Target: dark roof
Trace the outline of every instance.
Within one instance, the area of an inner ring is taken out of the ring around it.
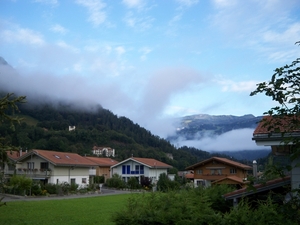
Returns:
[[[255,184],[254,187],[257,190],[253,191],[254,190],[248,191],[248,189],[247,188],[243,188],[223,195],[224,198],[228,200],[229,199],[239,198],[250,195],[268,190],[275,189],[273,188],[281,187],[285,185],[289,185],[291,182],[291,177],[289,176],[287,176],[283,178],[279,178],[272,180],[271,180],[265,183],[259,184]]]
[[[232,160],[230,160],[226,158],[217,157],[214,157],[210,158],[206,160],[199,162],[186,168],[187,170],[194,169],[194,168],[199,166],[204,165],[214,160],[225,164],[229,164],[229,165],[233,166],[246,170],[252,170],[252,167],[238,162],[236,162]]]

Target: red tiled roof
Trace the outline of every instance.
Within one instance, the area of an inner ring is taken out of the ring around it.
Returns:
[[[298,118],[298,120],[293,116],[280,117],[264,116],[262,120],[258,123],[258,125],[254,131],[254,135],[264,134],[268,134],[275,131],[276,128],[276,132],[299,132],[299,130],[294,128],[296,127],[294,125],[296,120],[298,124],[300,122]]]
[[[236,167],[241,168],[245,170],[252,170],[252,167],[238,162],[236,162],[232,160],[230,160],[226,158],[217,157],[213,157],[211,158],[210,158],[206,160],[199,162],[186,168],[186,169],[190,170],[188,169],[193,169],[195,167],[199,167],[197,166],[203,165],[212,161],[215,160],[219,162],[220,162],[231,165]]]
[[[84,157],[89,160],[90,160],[94,163],[95,163],[99,166],[109,166],[109,167],[118,163],[119,162],[110,158],[106,158],[92,157]]]
[[[147,165],[151,167],[160,168],[172,168],[172,166],[157,160],[150,158],[142,158],[132,157],[132,159],[139,162]]]
[[[271,180],[265,183],[259,184],[255,184],[254,187],[256,189],[255,193],[262,191],[269,190],[275,187],[277,187],[285,185],[290,184],[290,181],[291,177],[289,176],[287,176],[283,178],[279,178],[272,180]],[[248,191],[247,187],[246,187],[226,194],[222,196],[226,199],[231,199],[235,197],[237,198],[248,195],[254,192],[252,191]]]
[[[7,151],[7,155],[10,159],[14,160],[18,160],[16,159],[20,158],[20,154],[21,156],[26,154],[28,152],[22,151],[22,154],[20,151],[16,150],[17,151]]]
[[[96,166],[97,164],[75,153],[63,152],[51,151],[45,150],[41,150],[33,149],[33,150],[24,155],[19,159],[20,161],[28,157],[32,154],[34,154],[44,159],[57,166],[81,166],[85,167],[92,166]]]

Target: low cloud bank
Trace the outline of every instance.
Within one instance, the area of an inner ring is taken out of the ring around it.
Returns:
[[[234,130],[224,133],[220,135],[210,136],[205,136],[200,139],[188,140],[180,138],[173,142],[177,147],[186,146],[190,147],[194,147],[198,149],[211,152],[212,151],[217,151],[219,152],[224,151],[228,151],[251,150],[257,150],[262,149],[266,150],[271,148],[268,146],[265,147],[261,146],[257,146],[252,139],[254,129],[246,128],[244,129],[240,129]]]

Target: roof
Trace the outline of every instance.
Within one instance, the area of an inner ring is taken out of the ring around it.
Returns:
[[[276,117],[268,116],[264,116],[262,120],[258,123],[258,125],[254,131],[253,135],[265,134],[269,134],[273,132],[277,133],[284,132],[299,132],[299,131],[295,126],[296,123],[300,123],[299,119],[295,118],[295,116]]]
[[[87,159],[93,162],[94,163],[95,163],[99,166],[109,166],[109,167],[118,163],[119,162],[110,158],[106,158],[92,157],[84,157]]]
[[[75,166],[84,167],[97,166],[97,164],[81,156],[76,153],[62,152],[53,151],[45,150],[41,150],[33,149],[26,154],[20,157],[18,161],[21,161],[31,156],[32,155],[36,155],[51,163],[56,166]]]
[[[10,159],[15,161],[20,158],[20,154],[21,156],[26,154],[27,152],[28,151],[23,151],[21,152],[17,150],[15,151],[7,151],[7,155],[9,159],[10,157]]]
[[[213,157],[208,159],[197,163],[186,168],[187,170],[192,169],[199,166],[204,165],[214,160],[219,162],[233,166],[239,168],[246,170],[252,170],[252,167],[238,162],[233,161],[226,158],[217,157]]]
[[[150,158],[142,158],[133,157],[129,158],[112,166],[113,167],[115,167],[124,163],[131,160],[142,164],[150,168],[172,168],[172,166],[157,160]]]
[[[235,176],[227,176],[229,177],[225,177],[220,179],[213,182],[211,183],[215,184],[213,183],[218,183],[224,180],[229,180],[234,181],[238,183],[244,183],[244,180],[242,178]]]
[[[287,176],[283,178],[279,178],[272,180],[271,180],[263,184],[255,184],[254,187],[257,190],[255,191],[248,191],[248,189],[247,188],[243,188],[223,195],[224,198],[228,200],[229,199],[239,198],[242,197],[268,190],[275,189],[273,188],[281,187],[285,185],[289,185],[291,181],[291,177],[289,176]]]

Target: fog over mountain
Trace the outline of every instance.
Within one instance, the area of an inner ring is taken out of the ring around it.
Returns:
[[[124,116],[139,124],[149,130],[154,134],[167,139],[177,147],[183,146],[194,147],[206,151],[230,151],[245,150],[266,149],[268,148],[258,147],[252,139],[255,123],[259,120],[250,114],[243,117],[229,116],[209,116],[199,119],[199,115],[180,118],[160,118],[157,113],[163,109],[171,94],[177,89],[182,89],[198,76],[189,70],[189,78],[184,80],[174,81],[168,78],[169,71],[162,71],[155,76],[152,81],[149,81],[148,88],[144,93],[136,93],[143,95],[141,103],[137,103],[134,99],[130,99],[124,92],[119,89],[117,83],[104,84],[100,85],[87,81],[83,76],[71,74],[60,76],[40,71],[29,72],[20,68],[15,69],[0,56],[0,87],[3,92],[13,92],[18,95],[26,95],[29,101],[34,101],[37,103],[47,101],[54,104],[59,101],[68,102],[80,108],[91,109],[96,105],[100,105],[118,115],[119,116]],[[169,82],[168,89],[161,88],[164,92],[157,92],[156,86],[159,85],[163,78],[163,83]],[[175,73],[187,72],[188,71],[180,70]],[[243,123],[250,120],[250,123]],[[222,124],[218,124],[221,120]],[[209,128],[204,126],[212,126]],[[206,121],[203,126],[203,121]]]

